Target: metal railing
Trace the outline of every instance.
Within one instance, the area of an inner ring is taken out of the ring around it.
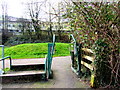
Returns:
[[[11,57],[10,56],[4,57],[4,45],[0,45],[1,48],[2,46],[2,59],[1,57],[0,61],[4,61],[2,63],[3,69],[2,67],[3,71],[5,68],[5,59],[8,59],[9,57],[10,63],[10,67],[11,69],[12,60],[11,62]],[[4,73],[5,73],[6,72],[4,72]]]
[[[74,72],[78,75],[80,75],[81,69],[81,50],[82,44],[78,44],[76,41],[76,40],[72,34],[70,34],[70,38],[71,42],[70,46],[70,50],[72,63],[72,67],[71,67]],[[76,58],[76,59],[75,60],[75,58]]]
[[[70,35],[71,39],[71,45],[70,43],[71,47],[70,45],[71,48],[70,48],[72,63],[72,70],[78,75],[80,75],[81,71],[81,65],[83,65],[89,69],[92,70],[94,70],[94,68],[92,64],[94,61],[94,57],[95,59],[93,51],[90,49],[86,48],[82,48],[82,44],[78,44],[75,39],[73,35],[72,34]],[[89,54],[90,55],[87,54],[88,52]]]
[[[2,58],[4,58],[4,45],[0,45],[1,48],[2,46]]]
[[[70,40],[71,42],[74,46],[75,53],[73,53],[77,55],[78,53],[77,47],[77,43],[76,40],[72,34],[70,34]]]
[[[84,71],[82,71],[81,66],[83,66],[87,68],[87,70],[88,68],[90,72],[95,72],[94,62],[95,60],[95,56],[94,52],[90,49],[86,48],[82,48],[82,44],[78,44],[75,39],[73,35],[70,35],[71,39],[72,39],[71,44],[70,44],[72,49],[70,49],[71,53],[72,66],[72,70],[78,75],[81,76]],[[95,82],[96,82],[94,78],[95,78],[94,73],[89,74],[91,75],[91,78],[90,83],[93,88],[95,86]]]
[[[52,62],[52,58],[54,53],[55,41],[55,35],[53,35],[53,43],[48,43],[48,53],[45,58],[45,67],[46,77],[49,78],[52,73],[51,68]]]
[[[10,62],[10,68],[11,70],[12,61],[10,56],[6,56],[8,57],[5,57],[1,59],[0,60],[1,61],[3,61],[3,71],[5,68],[5,59],[9,58]],[[4,71],[4,73],[5,73],[5,72]]]

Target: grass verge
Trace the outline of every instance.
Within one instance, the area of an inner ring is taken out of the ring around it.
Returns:
[[[11,59],[16,59],[31,58],[44,58],[47,53],[48,47],[48,43],[31,43],[27,44],[21,44],[14,46],[5,48],[5,56],[10,56],[13,58]],[[69,44],[65,43],[56,43],[55,50],[55,54],[54,55],[55,57],[62,56],[69,56],[70,55],[69,52]]]

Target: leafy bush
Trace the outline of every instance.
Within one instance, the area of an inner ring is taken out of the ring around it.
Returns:
[[[108,61],[106,60],[109,60],[109,53],[110,55],[109,45],[106,43],[101,39],[97,40],[93,46],[93,48],[95,55],[94,67],[95,67],[93,72],[93,76],[94,74],[96,81],[95,79],[96,84],[95,82],[95,87],[101,86],[105,86],[109,84],[111,75],[110,72],[111,74],[111,70],[109,68],[110,65]]]
[[[26,43],[31,43],[32,42],[29,37],[22,35],[18,35],[20,36],[13,36],[9,38],[9,39],[5,44],[5,45],[10,46],[21,44]]]
[[[10,37],[8,40],[7,39],[5,45],[8,46],[12,46],[20,44],[29,43],[40,43],[51,42],[52,40],[52,39],[48,34],[48,32],[43,31],[39,39],[38,40],[34,34],[31,36],[26,34],[28,33],[23,34],[25,35],[18,35]],[[56,36],[56,42],[66,43],[70,42],[69,39],[69,35],[62,33],[61,34],[61,38],[60,40],[58,36]]]
[[[66,9],[66,14],[62,16],[64,16],[64,18],[68,18],[70,23],[69,23],[71,26],[72,31],[73,29],[73,33],[79,43],[83,43],[83,47],[91,48],[95,42],[101,39],[105,42],[104,43],[108,44],[109,52],[111,53],[105,52],[101,53],[101,50],[99,51],[99,48],[102,48],[104,51],[105,49],[105,47],[103,47],[103,49],[100,45],[100,47],[95,46],[98,50],[99,55],[95,57],[99,57],[99,56],[104,57],[104,59],[101,60],[104,60],[106,59],[106,61],[108,64],[109,70],[111,71],[109,74],[108,78],[110,78],[109,82],[110,83],[105,86],[108,87],[112,87],[119,86],[120,80],[120,68],[119,70],[120,63],[119,52],[120,50],[119,45],[120,35],[119,37],[120,23],[120,1],[118,2],[111,3],[107,2],[72,2],[72,4],[71,6],[68,2],[68,6]],[[107,58],[102,55],[108,55],[109,58]],[[97,58],[98,62],[100,61]],[[102,76],[101,79],[102,81]]]

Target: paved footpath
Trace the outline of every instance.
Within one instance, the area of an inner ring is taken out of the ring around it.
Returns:
[[[76,75],[76,74],[72,72],[71,67],[71,63],[70,56],[65,56],[67,57],[55,57],[53,58],[52,67],[53,72],[54,76],[54,78],[53,79],[49,79],[49,81],[45,81],[33,82],[20,83],[4,84],[3,83],[2,88],[90,88],[89,85],[84,82],[80,81],[79,77],[78,79]],[[29,62],[31,61],[32,63],[32,60],[36,61],[36,62],[41,59],[35,59],[30,60],[29,58]],[[27,61],[23,60],[23,62],[28,62],[28,58]],[[16,62],[19,61],[18,59]],[[43,57],[42,59],[40,60],[43,60]]]

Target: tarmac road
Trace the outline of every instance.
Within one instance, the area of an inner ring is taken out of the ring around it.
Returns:
[[[20,83],[16,83],[2,84],[2,88],[87,88],[85,89],[90,88],[88,84],[84,82],[83,82],[78,78],[77,78],[76,74],[72,72],[71,67],[71,63],[70,56],[66,56],[64,57],[55,57],[53,58],[52,67],[53,72],[54,76],[53,79],[50,79],[47,81],[32,82]],[[35,63],[39,62],[40,59],[33,59],[29,60],[27,58],[25,62],[25,58],[24,61],[23,59],[24,63],[30,61],[28,62],[33,62],[32,60],[36,61],[35,62]],[[20,63],[18,59],[16,62],[16,63]],[[42,61],[43,59],[43,58],[41,59]]]

